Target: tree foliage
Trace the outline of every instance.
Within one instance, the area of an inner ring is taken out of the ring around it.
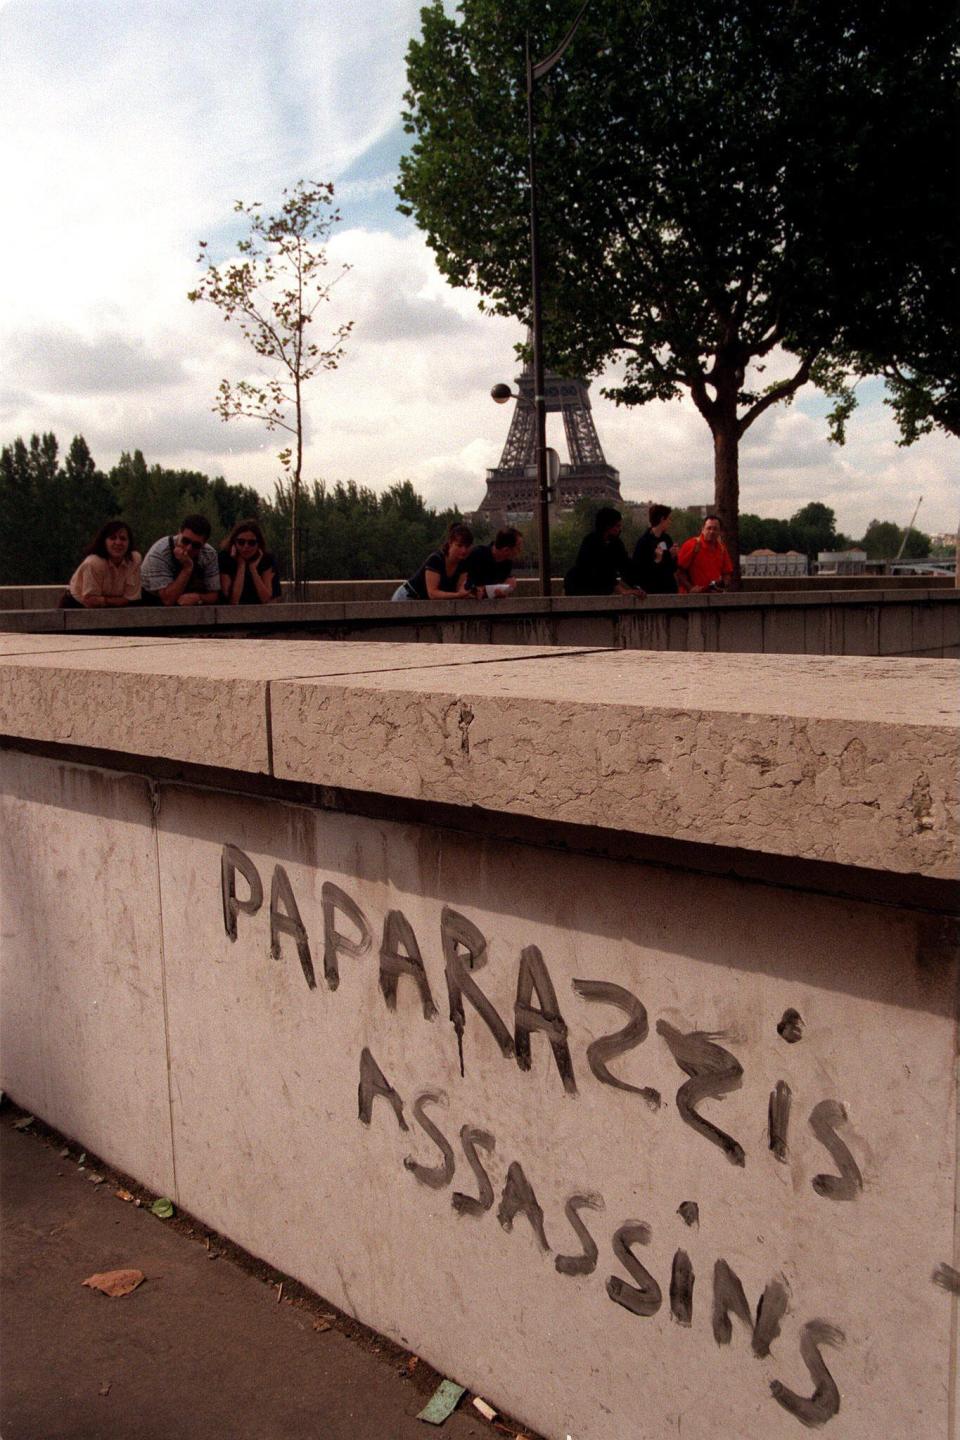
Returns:
[[[140,449],[123,453],[108,475],[98,470],[83,437],[75,438],[62,465],[54,434],[18,439],[0,451],[0,584],[66,584],[87,545],[103,521],[118,515],[130,523],[142,553],[159,537],[175,532],[186,513],[201,513],[210,520],[214,545],[242,518],[259,519],[272,551],[287,554],[291,535],[290,488],[279,482],[271,499],[260,496],[253,488],[188,470],[175,470],[148,463]],[[300,509],[300,553],[305,577],[318,579],[394,578],[411,574],[442,539],[451,520],[462,518],[458,510],[437,510],[427,505],[408,480],[379,493],[352,482],[329,487],[319,481],[303,491]],[[483,528],[474,526],[477,540],[489,538]]]
[[[623,378],[606,392],[629,406],[691,394],[713,437],[717,510],[736,554],[740,439],[760,415],[813,379],[849,406],[848,369],[853,347],[847,324],[861,303],[875,301],[882,259],[886,285],[896,291],[921,248],[907,245],[904,228],[942,224],[940,211],[926,206],[924,175],[935,151],[952,66],[953,5],[938,0],[921,7],[894,0],[709,0],[690,6],[670,0],[593,0],[574,43],[537,97],[546,354],[552,368],[589,375],[617,359]],[[546,53],[570,24],[571,6],[562,0],[463,0],[455,17],[436,0],[422,12],[422,35],[409,46],[406,124],[415,141],[401,164],[401,209],[416,218],[450,283],[477,288],[493,311],[529,320],[529,294],[522,41],[529,30],[536,53]],[[881,206],[880,178],[891,163],[901,189],[894,204]],[[910,170],[897,137],[904,127],[922,156]],[[776,351],[792,358],[788,374],[764,378]],[[869,262],[863,286],[857,280],[857,255]],[[933,249],[939,234],[925,233],[924,246]]]
[[[893,559],[897,557],[904,535],[904,530],[894,522],[874,519],[869,523],[861,544],[870,559]],[[931,540],[929,535],[915,529],[911,529],[904,546],[902,558],[907,560],[928,558],[931,551]]]
[[[245,219],[248,234],[237,243],[238,258],[217,265],[209,263],[207,241],[201,241],[198,263],[208,265],[199,283],[187,298],[215,305],[226,321],[237,320],[241,334],[264,364],[266,372],[255,379],[222,380],[214,410],[225,421],[242,416],[262,421],[269,431],[284,430],[292,439],[279,453],[295,534],[301,486],[305,428],[304,387],[318,372],[338,367],[352,321],[335,328],[326,349],[312,339],[309,329],[320,306],[329,301],[332,282],[326,280],[326,243],[340,213],[332,209],[333,184],[300,181],[290,190],[284,190],[279,212],[267,215],[261,203],[237,201],[233,209]],[[297,580],[298,556],[295,545],[291,550],[291,576]],[[350,267],[342,266],[336,279]]]

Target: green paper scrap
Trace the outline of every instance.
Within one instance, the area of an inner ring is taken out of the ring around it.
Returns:
[[[440,1384],[428,1403],[418,1415],[418,1419],[434,1425],[441,1425],[454,1410],[465,1392],[465,1387],[445,1378]]]
[[[169,1198],[162,1197],[155,1200],[149,1208],[152,1214],[162,1219],[172,1218],[174,1211],[174,1207]]]

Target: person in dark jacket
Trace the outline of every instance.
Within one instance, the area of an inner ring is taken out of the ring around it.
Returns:
[[[652,504],[649,509],[649,529],[638,539],[633,556],[633,579],[650,594],[675,594],[678,590],[676,575],[676,561],[678,549],[667,530],[671,512],[670,507],[660,504]]]
[[[644,597],[646,592],[633,582],[632,566],[621,537],[622,517],[619,511],[610,507],[603,507],[596,514],[594,531],[582,541],[575,564],[565,575],[564,589],[567,596],[608,595],[617,594]]]

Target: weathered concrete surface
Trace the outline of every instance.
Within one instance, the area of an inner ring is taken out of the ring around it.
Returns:
[[[421,1440],[426,1432],[414,1417],[425,1398],[397,1364],[347,1339],[339,1330],[314,1331],[311,1313],[276,1303],[277,1292],[248,1275],[163,1222],[113,1197],[112,1186],[93,1187],[72,1160],[62,1159],[35,1136],[16,1134],[8,1120],[0,1128],[3,1196],[0,1307],[4,1362],[0,1374],[0,1426],[5,1440],[250,1440]],[[85,1277],[113,1266],[142,1268],[147,1280],[132,1295],[112,1301],[80,1284]],[[492,1440],[494,1433],[465,1408],[447,1420],[443,1440]]]
[[[658,653],[608,652],[511,665],[360,676],[349,682],[275,682],[271,687],[274,769],[277,776],[411,796],[703,842],[949,877],[959,874],[960,808],[955,784],[959,692],[950,663],[705,655],[680,659]]]
[[[275,640],[228,642],[145,637],[118,646],[105,636],[93,643],[88,636],[76,654],[68,637],[32,637],[46,646],[0,656],[0,734],[167,758],[269,774],[269,682],[306,674],[329,676],[452,662],[479,663],[491,657],[473,647],[447,648],[441,654],[434,646],[340,645],[329,643],[318,648]],[[500,657],[528,660],[537,655],[526,647],[505,647]],[[27,636],[5,637],[21,647]]]
[[[2,902],[2,997],[0,1040],[4,1075],[16,1078],[16,1099],[42,1116],[56,1116],[56,1124],[163,1194],[175,1183],[171,1139],[163,997],[162,934],[152,791],[142,776],[109,777],[96,770],[50,763],[39,768],[30,757],[3,752],[0,803],[0,895]]]
[[[938,575],[886,575],[824,576],[766,577],[743,577],[742,586],[746,593],[772,593],[789,591],[801,594],[843,590],[865,593],[880,590],[936,590],[953,588],[953,577]],[[351,604],[390,599],[403,577],[384,580],[333,580],[304,582],[303,600],[309,603],[342,603]],[[65,588],[66,581],[63,585],[0,585],[0,610],[52,609],[57,606]],[[539,595],[539,580],[535,577],[518,577],[517,595],[524,598]],[[555,576],[552,583],[554,596],[562,596],[562,576]],[[283,595],[293,597],[293,587],[290,581],[281,581]]]
[[[368,582],[367,599],[316,600],[318,595],[332,595],[337,586],[323,587],[309,601],[257,607],[142,608],[84,611],[0,610],[0,632],[37,632],[255,637],[267,634],[292,638],[490,645],[518,644],[612,646],[617,648],[736,653],[786,653],[911,656],[915,658],[957,658],[960,654],[960,591],[913,585],[904,588],[822,590],[815,587],[721,595],[629,597],[542,598],[526,594],[502,601],[411,602],[400,607],[388,601],[394,585],[379,600],[370,598],[382,582]]]
[[[677,657],[643,652],[570,653],[521,647],[486,648],[263,641],[144,643],[123,648],[8,655],[0,661],[0,733],[275,775],[281,778],[706,843],[946,878],[960,875],[960,814],[955,763],[960,697],[950,662],[710,655]]]
[[[955,1298],[931,1279],[938,1266],[960,1264],[955,1230],[957,930],[922,914],[397,823],[158,783],[154,839],[161,911],[163,992],[150,1000],[164,1029],[170,1074],[153,1078],[173,1123],[155,1122],[175,1166],[174,1198],[198,1216],[557,1440],[680,1434],[688,1440],[791,1440],[804,1430],[790,1407],[819,1393],[814,1413],[836,1440],[874,1440],[877,1434],[951,1440],[957,1401]],[[94,899],[62,881],[54,894],[37,892],[32,929],[5,927],[3,972],[29,975],[38,948],[50,968],[33,976],[49,1029],[79,1037],[99,1023],[86,990],[47,988],[50,975],[79,955],[95,977],[116,953],[112,928],[91,922]],[[45,872],[45,833],[87,835],[88,817],[111,809],[102,789],[130,783],[101,772],[81,807],[71,766],[6,752],[2,762],[38,793],[37,825],[16,829],[6,866]],[[448,985],[459,974],[490,1002],[489,1024],[465,995],[461,1059]],[[81,1076],[45,1091],[46,1118],[63,1129]],[[759,1298],[768,1286],[768,1305],[786,1304],[776,1335],[749,1337]],[[20,1067],[34,1062],[3,1045],[4,1085],[18,1095]],[[771,1150],[770,1096],[779,1086],[783,1160]],[[227,900],[237,897],[236,940],[226,930],[222,871],[227,845]],[[565,1209],[574,1195],[597,1252],[575,1232]],[[689,1258],[693,1297],[685,1302],[678,1250]],[[465,1125],[485,1132],[472,1140],[473,1167],[461,1138]],[[368,1114],[357,1099],[366,1050]],[[596,1044],[633,1026],[606,1057]],[[699,1206],[694,1224],[677,1213],[686,1201]],[[457,1195],[481,1198],[468,1214]],[[123,1120],[101,1099],[119,1135]],[[98,1148],[115,1161],[108,1134]]]

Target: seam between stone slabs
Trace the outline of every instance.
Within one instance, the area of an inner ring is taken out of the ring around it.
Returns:
[[[280,683],[319,679],[348,680],[357,676],[375,674],[404,674],[414,670],[448,669],[466,666],[493,664],[528,663],[537,660],[573,659],[583,655],[614,653],[622,655],[624,646],[606,646],[576,649],[559,645],[543,650],[536,650],[529,655],[494,656],[475,659],[449,659],[435,663],[425,662],[368,669],[311,672],[294,675],[275,676],[270,678]],[[477,649],[482,651],[486,646],[476,645]],[[408,642],[395,642],[402,645]]]
[[[114,646],[100,645],[88,646],[79,651],[74,651],[69,648],[32,651],[23,651],[8,655],[0,654],[0,666],[9,660],[28,659],[37,656],[72,654],[85,654],[118,653],[140,648],[150,648],[155,641],[166,638],[159,636],[143,637],[125,646]],[[168,649],[178,645],[194,644],[195,640],[172,640],[162,648]],[[76,631],[77,636],[93,633],[86,631]],[[0,636],[6,633],[16,633],[0,631]]]
[[[166,1070],[170,1156],[173,1184],[173,1197],[178,1207],[180,1202],[176,1157],[176,1139],[173,1112],[172,1085],[172,1070],[164,936],[162,884],[162,875],[160,861],[160,828],[161,782],[148,778],[148,791],[151,810],[151,821],[154,840],[158,918],[158,932],[164,1042]]]

